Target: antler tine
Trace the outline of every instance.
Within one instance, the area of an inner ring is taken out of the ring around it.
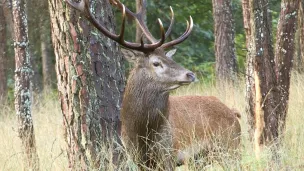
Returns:
[[[147,44],[143,46],[146,47],[160,47],[164,42],[166,37],[164,33],[163,35],[164,30],[162,22],[159,20],[158,20],[160,27],[161,34],[161,38],[158,42],[153,36],[150,32],[146,25],[144,21],[144,17],[143,15],[145,11],[146,1],[147,0],[143,0],[141,1],[142,5],[141,8],[138,13],[134,13],[129,9],[124,6],[119,0],[111,0],[112,3],[122,10],[123,10],[124,7],[125,12],[134,18],[138,23],[143,33],[146,37],[152,44]],[[141,46],[142,48],[142,45]]]
[[[152,43],[156,43],[157,41],[150,32],[146,25],[144,20],[144,16],[143,16],[145,11],[146,1],[147,0],[141,0],[141,3],[142,5],[138,13],[135,13],[133,12],[127,8],[125,9],[127,14],[128,14],[134,18],[138,23],[139,26],[145,35],[148,40]],[[112,3],[122,10],[123,4],[118,0],[111,0]]]
[[[154,42],[151,44],[144,44],[143,38],[143,34],[141,38],[141,44],[128,42],[123,39],[124,35],[125,23],[125,17],[127,9],[123,4],[121,4],[122,6],[123,16],[123,20],[121,28],[121,33],[120,31],[119,39],[118,43],[119,43],[124,46],[128,48],[129,48],[145,52],[153,51],[155,49],[159,47],[163,44],[164,44],[165,40],[165,33],[163,25],[160,19],[158,19],[158,20],[160,27],[161,34],[161,38],[158,42]]]
[[[74,8],[85,14],[85,16],[94,26],[95,27],[101,32],[108,37],[118,42],[119,36],[108,31],[104,26],[100,25],[96,19],[94,17],[90,11],[90,7],[89,0],[82,0],[78,3],[72,2],[72,0],[66,0],[67,3]]]
[[[148,48],[148,47],[153,49],[154,48],[160,47],[165,41],[166,36],[165,38],[164,28],[162,23],[160,19],[158,19],[158,22],[160,26],[161,35],[161,39],[158,41],[155,39],[149,31],[145,23],[144,24],[144,19],[142,14],[144,13],[146,2],[146,0],[142,0],[142,6],[139,12],[135,14],[132,11],[125,7],[124,3],[123,5],[119,0],[110,0],[112,1],[114,5],[118,6],[123,12],[123,18],[125,15],[125,13],[127,13],[136,19],[136,20],[143,31],[143,33],[147,38],[148,40],[152,42],[152,44],[143,44],[143,36],[141,42],[140,47],[144,48]],[[129,42],[125,42],[123,43],[129,44]],[[124,20],[123,23],[124,25]]]
[[[161,21],[160,20],[158,21],[160,26],[161,34],[161,39],[158,41],[152,42],[152,44],[144,44],[143,41],[140,43],[135,43],[129,42],[124,40],[125,23],[126,13],[127,13],[133,16],[134,17],[137,15],[133,13],[121,3],[117,0],[111,0],[115,5],[119,6],[120,9],[122,9],[122,19],[123,19],[121,28],[120,33],[119,35],[114,34],[109,31],[102,25],[98,23],[98,22],[90,11],[90,7],[89,0],[79,0],[81,1],[77,3],[70,0],[65,0],[70,6],[80,11],[94,26],[95,27],[106,36],[127,48],[140,51],[145,53],[153,51],[164,43],[165,39],[165,35],[163,26]],[[152,34],[148,31],[143,33],[146,35],[148,33]]]
[[[161,35],[161,39],[156,43],[154,44],[160,44],[160,47],[165,41],[165,37],[166,39],[165,35],[165,31],[161,20],[158,18],[158,22],[160,26]]]
[[[74,8],[82,12],[84,12],[85,8],[85,5],[87,4],[85,4],[87,1],[82,0],[78,3],[73,2],[70,0],[66,0],[67,3]]]
[[[166,38],[169,36],[172,30],[172,29],[174,22],[174,12],[171,6],[170,7],[171,15],[171,19],[169,27],[165,35]]]
[[[191,16],[189,17],[190,19],[190,25],[188,21],[187,22],[187,28],[185,32],[178,38],[172,41],[166,43],[161,46],[161,47],[166,48],[171,47],[182,42],[187,39],[191,32],[193,28],[193,21]]]
[[[142,47],[144,47],[144,36],[143,38],[144,34],[142,34],[141,37],[140,42]]]

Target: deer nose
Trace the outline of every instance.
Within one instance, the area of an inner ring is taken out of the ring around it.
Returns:
[[[191,82],[194,82],[196,77],[195,78],[195,74],[192,72],[188,72],[186,75],[189,80],[191,80]]]

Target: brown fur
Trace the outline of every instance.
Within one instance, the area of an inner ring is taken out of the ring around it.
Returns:
[[[169,120],[172,127],[173,139],[173,147],[179,151],[178,158],[178,163],[184,163],[187,158],[197,154],[203,150],[212,150],[218,146],[224,147],[225,149],[234,150],[240,145],[240,138],[241,128],[237,117],[239,114],[236,110],[232,110],[229,108],[215,97],[211,96],[183,96],[179,97],[169,97]],[[216,144],[215,140],[220,140]]]

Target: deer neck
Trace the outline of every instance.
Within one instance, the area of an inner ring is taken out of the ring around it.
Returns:
[[[122,106],[121,116],[124,123],[122,124],[129,124],[128,127],[134,122],[133,126],[141,127],[146,127],[149,129],[153,129],[158,130],[165,122],[168,117],[167,111],[168,105],[169,92],[164,92],[161,87],[154,86],[153,81],[148,75],[148,74],[143,71],[137,71],[133,70],[130,75],[125,90]],[[141,129],[140,127],[136,129]]]

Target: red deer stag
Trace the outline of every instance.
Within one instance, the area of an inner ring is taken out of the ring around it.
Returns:
[[[122,138],[128,150],[135,149],[136,154],[132,155],[136,162],[143,162],[143,168],[155,168],[160,166],[166,170],[173,170],[175,163],[172,156],[172,145],[178,150],[179,162],[183,162],[188,155],[195,155],[196,153],[190,153],[189,147],[193,147],[194,138],[189,136],[191,135],[198,139],[197,143],[209,144],[208,149],[212,142],[208,142],[209,134],[219,134],[219,130],[226,130],[232,128],[232,132],[229,138],[235,140],[231,144],[236,147],[239,143],[238,136],[240,128],[237,118],[230,109],[214,97],[191,96],[187,97],[169,97],[169,92],[183,85],[187,85],[195,80],[195,75],[172,60],[173,50],[166,54],[164,50],[182,42],[187,39],[191,32],[193,27],[193,22],[191,16],[189,23],[187,20],[187,30],[178,38],[166,43],[165,40],[171,32],[174,19],[174,14],[171,8],[171,21],[168,29],[165,33],[161,20],[158,20],[161,36],[160,40],[155,39],[150,32],[145,24],[143,14],[144,7],[137,13],[133,13],[118,0],[111,0],[111,3],[118,7],[122,10],[122,23],[121,30],[119,35],[113,34],[100,24],[97,21],[91,13],[89,0],[82,0],[76,3],[69,0],[65,0],[73,7],[81,11],[86,18],[103,34],[127,48],[138,52],[125,51],[125,57],[131,56],[135,57],[135,65],[129,76],[127,84],[125,89],[121,112],[122,126]],[[143,34],[150,43],[144,43],[143,36],[140,43],[133,43],[124,40],[125,17],[126,13],[136,20],[143,32]],[[173,130],[169,129],[168,118],[171,123]],[[146,6],[146,1],[142,0],[142,6]],[[196,131],[194,135],[191,131]],[[162,162],[161,166],[158,162]]]

